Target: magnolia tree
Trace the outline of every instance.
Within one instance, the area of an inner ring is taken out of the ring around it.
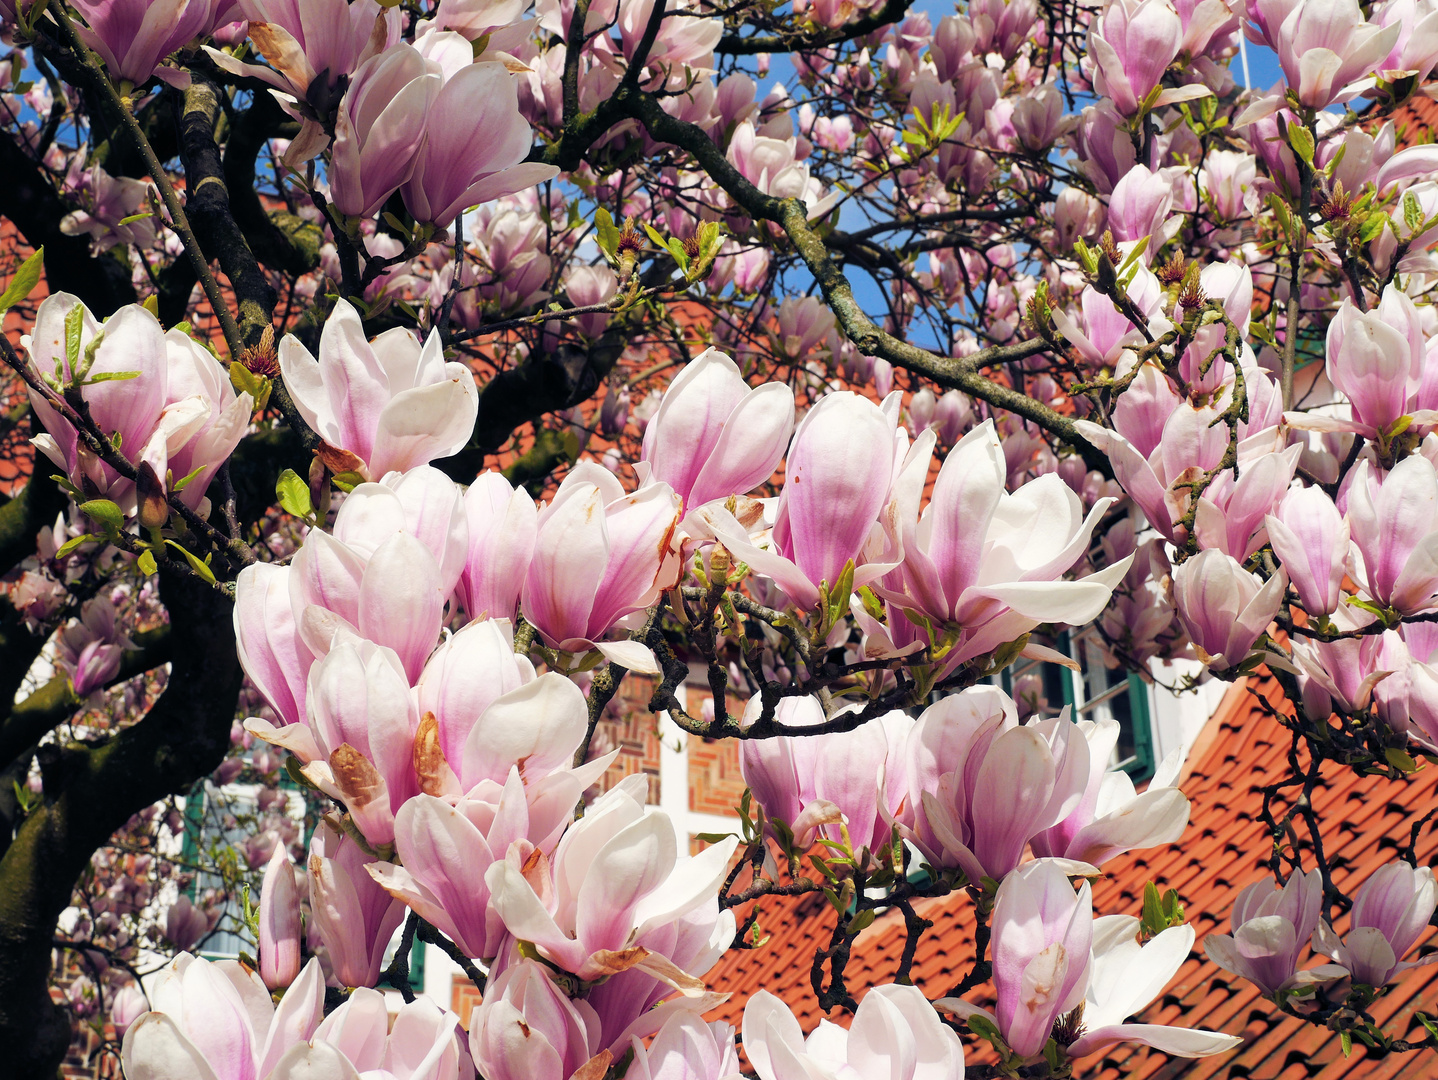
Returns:
[[[1191,813],[1173,756],[1140,795],[1110,764],[1117,724],[1025,712],[993,680],[1019,656],[1059,661],[1044,635],[1094,621],[1115,667],[1188,657],[1222,679],[1263,672],[1282,690],[1268,714],[1291,738],[1290,773],[1262,792],[1273,876],[1232,898],[1231,933],[1208,936],[1207,954],[1286,1012],[1384,1053],[1422,1050],[1369,1013],[1435,914],[1435,882],[1410,843],[1364,882],[1337,882],[1310,793],[1342,769],[1403,783],[1438,740],[1438,362],[1437,149],[1398,149],[1389,112],[1422,89],[1438,57],[1438,11],[1426,0],[1200,0],[971,0],[953,12],[840,0],[715,4],[701,0],[6,0],[1,203],[15,268],[3,298],[25,336],[0,342],[14,398],[3,419],[13,480],[0,525],[9,601],[0,617],[0,1035],[13,1076],[53,1076],[78,1016],[109,1016],[129,1078],[491,1080],[924,1078],[1011,1077],[1068,1077],[1086,1054],[1128,1040],[1187,1057],[1226,1052],[1234,1036],[1131,1022],[1170,982],[1195,942],[1172,893],[1133,911],[1094,911],[1090,884],[1119,853],[1178,839]],[[653,687],[649,706],[695,737],[735,740],[748,788],[735,831],[691,855],[633,778],[596,793],[611,761],[595,732],[627,676]],[[748,901],[812,892],[828,897],[835,926],[811,973],[826,1020],[806,1038],[788,1004],[761,990],[744,1004],[742,1034],[704,1017],[719,1001],[705,977],[724,951],[763,945]],[[974,906],[977,960],[957,986],[913,985],[908,974],[929,927],[914,902],[962,890]],[[468,1024],[407,988],[415,941],[445,949],[484,995]],[[891,908],[908,930],[894,984],[861,986],[845,969],[858,933]],[[201,941],[225,911],[255,943],[239,963],[180,953],[140,988],[145,958]],[[1228,70],[1241,36],[1276,53],[1283,79],[1267,92],[1239,90]],[[203,804],[225,841],[208,858],[184,846]],[[713,710],[686,709],[681,685],[695,665],[707,670]],[[196,797],[238,778],[259,794],[242,808]],[[57,1005],[57,944],[84,962]],[[408,1002],[389,1018],[381,983]]]

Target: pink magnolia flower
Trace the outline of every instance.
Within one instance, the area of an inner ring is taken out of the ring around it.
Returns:
[[[969,432],[947,455],[922,516],[903,517],[901,567],[875,588],[891,604],[929,620],[933,629],[927,636],[936,647],[949,640],[953,644],[943,658],[944,671],[1017,638],[1042,622],[1084,623],[1096,617],[1129,567],[1126,560],[1074,582],[1060,579],[1086,553],[1092,530],[1113,500],[1101,497],[1085,517],[1081,501],[1056,473],[1044,475],[1009,494],[1005,489],[1007,462],[992,419]],[[911,621],[895,613],[888,621],[896,645],[927,638]]]
[[[1400,959],[1418,942],[1438,905],[1438,893],[1430,867],[1416,868],[1398,860],[1375,871],[1357,891],[1350,917],[1350,930],[1341,940],[1325,919],[1319,922],[1313,946],[1349,972],[1353,982],[1380,988],[1408,969],[1438,962],[1438,953],[1431,953],[1411,963]]]
[[[1317,927],[1321,913],[1322,887],[1320,871],[1314,870],[1305,874],[1295,873],[1280,891],[1270,876],[1245,888],[1235,901],[1231,914],[1232,935],[1210,933],[1204,940],[1205,951],[1215,964],[1256,984],[1269,997],[1280,991],[1345,977],[1347,970],[1333,965],[1324,965],[1301,972],[1298,968],[1300,954]]]
[[[339,101],[341,83],[371,56],[395,43],[399,24],[388,19],[376,0],[240,0],[240,9],[249,22],[249,33],[258,50],[273,67],[241,63],[222,51],[206,48],[211,58],[224,69],[235,74],[258,78],[304,103],[318,115],[327,115]],[[376,36],[376,22],[383,32]]]
[[[386,844],[394,839],[394,815],[420,788],[415,772],[413,746],[419,718],[404,669],[394,651],[362,639],[337,645],[311,669],[307,702],[310,724],[321,758],[304,766],[307,775],[323,790],[344,802],[361,831],[372,844]]]
[[[507,694],[535,680],[535,668],[528,658],[514,654],[513,625],[504,619],[489,619],[471,624],[446,639],[428,660],[417,684],[419,711],[436,717],[440,745],[445,759],[460,778],[462,791],[480,780],[476,774],[466,787],[465,749],[475,728],[480,725],[488,708]],[[494,730],[488,734],[505,742],[519,733]],[[506,757],[497,746],[492,748],[496,760]],[[487,778],[502,780],[502,776],[485,769]],[[565,753],[563,745],[556,752]]]
[[[648,477],[669,484],[687,509],[734,495],[744,495],[769,478],[781,459],[794,427],[794,397],[788,384],[771,382],[750,389],[732,358],[712,347],[690,361],[670,384],[644,432],[641,461],[648,465]]]
[[[1089,773],[1083,795],[1077,806],[1063,820],[1031,837],[1034,856],[1064,858],[1099,866],[1125,851],[1179,841],[1188,823],[1190,804],[1177,785],[1185,754],[1176,750],[1159,764],[1144,793],[1138,794],[1127,771],[1110,769],[1121,726],[1114,720],[1082,721],[1077,724],[1089,746]]]
[[[1360,557],[1355,576],[1371,599],[1409,616],[1431,609],[1438,600],[1438,581],[1434,552],[1438,550],[1438,472],[1428,458],[1415,454],[1396,464],[1375,492],[1372,471],[1367,461],[1360,463],[1348,493],[1348,514],[1353,544]]]
[[[1094,64],[1094,87],[1096,92],[1110,98],[1120,113],[1128,117],[1136,114],[1147,97],[1160,83],[1164,72],[1177,55],[1183,39],[1183,25],[1169,0],[1115,0],[1089,26],[1089,52]]]
[[[1428,0],[1391,0],[1374,10],[1375,21],[1381,26],[1399,25],[1401,31],[1390,53],[1378,66],[1378,71],[1391,81],[1398,77],[1415,77],[1420,84],[1426,81],[1438,60],[1438,12]]]
[[[151,993],[152,1010],[139,1017],[125,1034],[120,1055],[127,1075],[165,1080],[189,1080],[195,1078],[289,1077],[288,1059],[315,1034],[323,1018],[324,982],[317,959],[309,962],[276,1008],[259,975],[230,960],[210,961],[182,952],[159,976]]]
[[[1267,629],[1282,605],[1287,583],[1283,569],[1265,582],[1243,568],[1237,560],[1217,549],[1206,549],[1177,567],[1173,573],[1174,600],[1180,618],[1203,662],[1214,668],[1232,668],[1242,662],[1255,642]]]
[[[113,78],[142,87],[153,75],[182,86],[188,85],[188,75],[177,70],[167,71],[158,67],[162,60],[198,36],[209,32],[215,0],[75,0],[75,6],[89,25],[77,29],[84,42],[98,53]]]
[[[392,329],[367,342],[358,312],[342,298],[330,314],[321,335],[318,361],[292,334],[282,340],[277,354],[281,373],[301,415],[330,445],[352,452],[365,463],[369,478],[379,478],[391,471],[403,471],[458,452],[469,441],[478,412],[478,393],[472,372],[463,363],[445,361],[437,332],[432,334],[422,346],[406,328]]]
[[[164,332],[155,316],[139,304],[124,306],[102,324],[71,294],[54,293],[40,303],[32,333],[22,341],[37,372],[70,380],[80,374],[70,369],[65,342],[65,321],[70,312],[79,307],[81,356],[99,340],[87,377],[110,376],[80,390],[98,427],[113,436],[118,448],[133,463],[148,462],[163,482],[176,466],[205,467],[183,490],[182,497],[190,506],[199,506],[210,477],[247,429],[253,403],[248,393],[236,395],[214,359],[179,330]],[[134,485],[80,446],[77,433],[43,398],[31,390],[31,404],[44,423],[47,434],[37,436],[34,444],[84,492],[117,502],[125,511],[134,511]],[[175,473],[176,482],[187,474]]]
[[[1079,297],[1080,310],[1077,319],[1059,309],[1054,309],[1053,316],[1056,327],[1087,361],[1098,366],[1116,367],[1125,349],[1144,342],[1142,332],[1119,310],[1113,301],[1090,286],[1085,286]],[[1163,290],[1155,275],[1140,264],[1126,291],[1137,310],[1150,319],[1161,314]],[[1117,407],[1121,408],[1133,392],[1132,388],[1119,397]]]
[[[492,903],[511,935],[534,944],[540,954],[560,968],[588,981],[637,967],[663,979],[674,979],[678,970],[671,959],[635,943],[651,928],[675,921],[714,898],[738,840],[732,836],[694,856],[679,855],[673,825],[664,812],[648,813],[629,783],[609,790],[564,835],[550,860],[519,844],[512,845],[505,860],[492,866],[486,875]]]
[[[1135,1042],[1152,1046],[1170,1055],[1190,1058],[1211,1056],[1241,1046],[1243,1038],[1201,1029],[1181,1029],[1165,1025],[1126,1023],[1128,1017],[1139,1014],[1162,992],[1188,958],[1196,936],[1191,925],[1168,927],[1141,946],[1138,941],[1139,918],[1117,915],[1095,918],[1087,989],[1084,995],[1081,1036],[1065,1048],[1068,1057],[1078,1059],[1117,1042]]]
[[[1182,227],[1182,219],[1171,217],[1174,202],[1173,193],[1174,181],[1165,170],[1151,171],[1141,165],[1135,165],[1115,185],[1108,204],[1108,222],[1116,240],[1127,242],[1148,238],[1148,253],[1156,252]],[[1147,0],[1151,5],[1159,0]]]
[[[1317,486],[1292,489],[1266,518],[1267,538],[1307,612],[1314,616],[1331,614],[1338,609],[1350,546],[1350,526],[1329,497]]]
[[[1289,88],[1296,92],[1302,105],[1321,110],[1338,99],[1349,84],[1372,73],[1395,47],[1400,30],[1398,23],[1385,27],[1367,23],[1356,0],[1298,0],[1282,21],[1273,44]]]
[[[238,655],[246,675],[276,714],[282,726],[300,724],[306,721],[305,696],[308,673],[315,657],[300,635],[292,607],[290,589],[291,567],[257,562],[241,570],[237,578],[234,620]]]
[[[134,648],[134,644],[119,626],[117,613],[109,599],[99,595],[85,602],[79,619],[69,621],[56,637],[56,661],[69,674],[75,694],[82,699],[100,689],[118,674],[125,648]]]
[[[522,487],[515,488],[498,472],[486,471],[465,491],[463,503],[468,526],[469,549],[457,588],[459,602],[470,618],[513,619],[532,556],[537,532],[537,510],[533,499]]]
[[[491,780],[469,796],[450,802],[424,793],[405,802],[395,820],[395,848],[403,864],[373,863],[366,869],[386,890],[452,939],[466,955],[488,960],[497,954],[507,931],[492,903],[485,872],[506,854],[514,840],[541,839],[563,830],[583,789],[577,784],[571,785],[568,804],[561,798],[551,798],[538,806],[530,805],[516,765],[501,789]]]
[[[464,1035],[457,1016],[423,997],[404,1005],[395,1014],[390,1014],[383,993],[361,986],[319,1025],[310,1044],[292,1047],[288,1057],[296,1077],[319,1077],[392,1076],[396,1080],[473,1080],[473,1067],[462,1045]]]
[[[182,894],[170,908],[166,915],[165,938],[178,949],[184,950],[192,947],[208,934],[217,920],[203,909],[193,904],[188,896]]]
[[[420,121],[440,93],[443,81],[438,64],[430,64],[417,48],[402,42],[369,58],[356,69],[338,109],[329,178],[332,205],[343,215],[365,218],[373,216],[390,196],[412,177],[426,137],[425,125]]]
[[[1032,837],[1057,825],[1080,807],[1091,773],[1089,743],[1066,715],[1019,725],[1013,701],[997,688],[973,688],[944,698],[924,711],[912,731],[907,744],[907,776],[912,840],[935,866],[961,868],[972,883],[986,877],[1001,881],[1018,866]]]
[[[583,265],[571,268],[565,277],[564,290],[571,304],[577,307],[588,307],[605,303],[612,299],[618,290],[618,279],[613,270],[605,265]],[[573,323],[584,336],[593,339],[598,338],[612,317],[607,312],[576,316]]]
[[[914,723],[900,711],[867,721],[851,731],[814,736],[784,736],[740,742],[740,772],[769,816],[778,818],[791,827],[801,851],[812,843],[814,830],[834,843],[843,843],[846,829],[855,855],[864,850],[877,853],[891,842],[893,824],[907,793],[904,746]],[[822,708],[815,697],[783,699],[776,711],[776,720],[787,725],[810,726],[824,721]],[[762,703],[757,696],[750,701],[745,714],[746,726],[758,717]]]
[[[469,1045],[476,1066],[487,1080],[572,1080],[591,1060],[602,1053],[598,1044],[598,1022],[591,1008],[581,999],[572,1000],[556,986],[541,964],[522,958],[490,981],[481,1004],[471,1016]],[[605,1054],[593,1076],[602,1076],[609,1059]]]
[[[638,1080],[737,1080],[742,1077],[732,1027],[721,1022],[707,1024],[691,1012],[684,1011],[673,1014],[664,1024],[647,1047],[638,1037],[630,1037],[633,1059],[626,1076]]]
[[[818,297],[788,297],[781,303],[777,317],[777,327],[774,337],[778,350],[787,357],[797,360],[803,358],[825,339],[835,325],[835,317]]]
[[[961,1016],[983,1015],[995,1024],[1014,1053],[1025,1060],[1042,1052],[1056,1021],[1082,1003],[1088,983],[1094,927],[1090,885],[1086,880],[1076,893],[1063,870],[1050,861],[1042,860],[1027,864],[1005,878],[998,891],[992,917],[992,962],[997,1001],[993,1014],[960,999],[943,999],[935,1004]]]
[[[140,986],[130,981],[119,989],[111,999],[109,1017],[117,1036],[123,1040],[130,1027],[144,1014],[150,1011],[148,1002]]]
[[[301,924],[299,891],[295,883],[292,864],[284,844],[277,844],[264,876],[260,895],[258,948],[259,958],[259,972],[267,988],[273,990],[289,986],[299,974],[301,955]]]
[[[962,1046],[957,1035],[940,1021],[933,1007],[918,988],[910,985],[886,984],[871,987],[859,1005],[848,1030],[823,1019],[806,1040],[788,1005],[767,990],[756,991],[746,1004],[743,1019],[743,1044],[747,1057],[761,1080],[856,1080],[861,1077],[885,1077],[894,1080],[962,1080],[964,1069]]]
[[[819,603],[821,586],[836,587],[848,563],[855,563],[854,586],[868,583],[892,568],[894,562],[878,560],[898,554],[893,541],[895,521],[880,525],[896,479],[907,474],[922,477],[936,437],[929,431],[910,448],[898,422],[899,399],[889,394],[883,408],[851,391],[826,394],[801,420],[789,451],[785,478],[768,549],[752,543],[736,520],[715,526],[725,546],[759,573],[769,576],[799,608],[812,612]]]
[[[631,668],[639,664],[657,672],[638,643],[598,641],[625,616],[648,607],[672,581],[674,558],[668,544],[679,517],[680,500],[667,483],[655,482],[627,495],[613,474],[594,462],[581,462],[568,473],[550,503],[540,512],[534,553],[521,593],[524,614],[552,647],[576,653],[597,647],[606,656]]]
[[[379,861],[362,851],[355,840],[336,831],[330,823],[322,820],[310,842],[307,866],[311,915],[311,946],[323,945],[334,977],[340,986],[372,986],[378,981],[385,950],[404,916],[404,904],[391,897],[366,869]]]
[[[470,63],[453,73],[446,72],[442,88],[432,98],[424,115],[425,139],[416,156],[412,174],[399,186],[406,206],[417,222],[445,228],[467,207],[492,200],[542,183],[558,174],[557,166],[523,161],[531,146],[531,127],[519,111],[516,81],[501,62]]]

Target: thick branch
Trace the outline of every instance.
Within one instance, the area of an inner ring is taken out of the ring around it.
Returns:
[[[220,92],[212,83],[195,73],[190,88],[184,92],[179,105],[178,123],[182,160],[187,182],[187,205],[198,239],[206,252],[218,260],[235,293],[241,337],[245,345],[255,345],[266,327],[271,326],[278,297],[231,213],[230,196],[214,131],[221,112]]]
[[[735,34],[725,34],[714,49],[718,54],[739,55],[752,55],[763,53],[809,52],[862,37],[900,20],[906,13],[914,0],[886,0],[882,7],[839,27],[818,31],[783,32],[745,37]]]
[[[20,1080],[52,1080],[70,1039],[68,1016],[51,1001],[47,987],[55,921],[69,904],[75,882],[95,851],[136,812],[168,795],[184,791],[219,764],[227,750],[241,676],[235,650],[231,603],[195,578],[162,572],[162,595],[171,616],[175,648],[172,671],[164,693],[142,721],[100,742],[46,745],[40,751],[44,798],[24,820],[0,863],[0,1040],[7,1047],[9,1074]]]

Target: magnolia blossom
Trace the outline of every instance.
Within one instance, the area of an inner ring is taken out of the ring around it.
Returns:
[[[688,508],[733,495],[743,495],[770,477],[784,452],[794,427],[794,397],[788,384],[773,382],[749,389],[732,358],[712,347],[691,360],[668,386],[657,410],[645,428],[641,457],[650,478],[667,483]]]
[[[1282,604],[1287,582],[1283,570],[1264,582],[1244,569],[1236,559],[1216,549],[1208,549],[1187,560],[1173,572],[1174,601],[1180,618],[1202,660],[1214,668],[1231,668],[1241,663],[1259,637],[1266,632]]]
[[[1429,610],[1438,599],[1438,568],[1433,553],[1438,550],[1438,472],[1428,458],[1415,454],[1400,461],[1380,484],[1367,462],[1360,463],[1348,493],[1348,514],[1353,544],[1360,556],[1355,576],[1371,599],[1408,615]]]
[[[110,435],[118,450],[134,464],[146,463],[172,492],[179,481],[190,478],[178,494],[190,508],[200,508],[209,481],[245,433],[254,405],[249,393],[237,394],[212,356],[180,330],[165,332],[152,312],[139,304],[125,305],[100,324],[75,295],[53,293],[40,303],[32,333],[22,341],[38,374],[72,380],[81,374],[71,368],[66,346],[66,319],[78,308],[81,358],[94,351],[86,377],[93,380],[80,391],[98,428]],[[81,445],[77,431],[33,388],[29,398],[47,433],[35,437],[35,445],[90,497],[111,499],[129,513],[135,510],[134,484]]]
[[[888,984],[871,987],[860,1003],[848,1030],[823,1019],[806,1040],[789,1006],[767,990],[757,990],[746,1003],[743,1020],[743,1043],[746,1055],[761,1080],[854,1080],[883,1077],[892,1080],[963,1080],[964,1066],[962,1046],[956,1034],[942,1023],[920,989],[908,985]]]
[[[457,588],[460,603],[471,618],[513,619],[534,548],[537,531],[537,510],[533,498],[521,487],[515,488],[497,471],[485,471],[465,490],[463,502],[468,528],[468,552]]]
[[[692,1012],[676,1012],[664,1023],[647,1048],[637,1037],[632,1037],[630,1045],[634,1055],[626,1076],[639,1080],[742,1080],[732,1027],[722,1022],[706,1024]]]
[[[1163,930],[1141,946],[1137,940],[1140,920],[1132,916],[1118,915],[1095,918],[1088,987],[1084,995],[1081,1035],[1064,1049],[1070,1058],[1079,1058],[1118,1042],[1139,1042],[1179,1057],[1203,1057],[1225,1052],[1242,1044],[1242,1038],[1206,1030],[1189,1030],[1154,1024],[1125,1023],[1126,1019],[1141,1012],[1162,992],[1188,958],[1196,937],[1192,926],[1176,926]]]
[[[890,843],[893,825],[906,795],[905,744],[915,726],[903,713],[893,712],[864,723],[849,732],[743,740],[740,744],[740,772],[769,817],[780,820],[790,827],[801,850],[812,844],[815,831],[836,843],[842,843],[846,830],[856,856],[864,848],[876,853]],[[814,726],[825,720],[820,702],[812,697],[782,699],[775,711],[776,721],[794,727]],[[761,714],[762,699],[754,697],[745,710],[744,722],[747,727]]]
[[[389,20],[376,0],[242,0],[238,4],[249,24],[249,34],[258,51],[273,67],[240,63],[226,52],[206,47],[207,54],[222,68],[236,74],[257,78],[292,96],[323,117],[337,105],[344,80],[372,55],[394,43],[397,25]],[[377,21],[383,33],[375,35]]]
[[[1295,92],[1303,105],[1320,110],[1342,97],[1349,84],[1372,73],[1391,51],[1398,40],[1400,28],[1397,24],[1385,27],[1367,23],[1356,0],[1297,0],[1279,26],[1273,44],[1289,88]]]
[[[1184,38],[1182,21],[1169,0],[1115,0],[1090,24],[1089,51],[1094,63],[1094,89],[1109,98],[1124,116],[1133,116],[1145,104],[1149,94],[1159,85],[1164,73],[1177,54]]]
[[[672,581],[677,569],[668,544],[679,519],[680,500],[667,483],[654,482],[628,495],[611,472],[592,462],[581,462],[569,472],[549,503],[538,515],[535,549],[523,586],[522,604],[525,615],[552,647],[576,653],[596,648],[610,660],[657,674],[652,658],[639,643],[598,641],[625,616],[648,607]]]
[[[1292,489],[1286,493],[1274,512],[1267,516],[1265,524],[1268,540],[1284,568],[1306,611],[1313,616],[1332,614],[1338,607],[1349,553],[1350,525],[1324,491],[1317,486]]]
[[[324,982],[317,959],[310,961],[276,1008],[258,975],[229,960],[211,961],[182,952],[163,971],[149,994],[153,1009],[139,1017],[126,1032],[120,1053],[126,1075],[166,1080],[231,1077],[288,1078],[323,1020]]]
[[[418,710],[435,718],[440,751],[465,792],[481,779],[503,779],[486,765],[482,775],[471,775],[471,767],[491,756],[496,761],[506,760],[505,744],[519,732],[506,731],[496,723],[484,719],[491,705],[536,679],[535,668],[528,658],[514,653],[513,625],[504,619],[489,619],[470,624],[444,641],[428,660],[417,684]],[[476,743],[477,756],[466,761],[466,750],[476,729],[495,743]],[[556,748],[560,755],[574,750],[561,742]]]
[[[673,921],[714,898],[737,843],[735,836],[709,847],[696,856],[679,856],[673,825],[663,812],[647,814],[631,783],[625,782],[605,793],[565,834],[551,859],[523,844],[512,844],[504,861],[491,866],[485,877],[495,909],[512,935],[532,943],[549,961],[581,978],[590,980],[637,967],[682,986],[693,984],[670,959],[636,943],[650,928]]]
[[[959,866],[973,883],[986,877],[1001,881],[1018,867],[1028,842],[1041,831],[1057,825],[1079,808],[1090,777],[1090,745],[1066,714],[1019,725],[1013,701],[997,688],[973,688],[943,698],[922,713],[909,738],[906,752],[912,839],[934,866]]]
[[[1397,860],[1375,871],[1356,892],[1348,932],[1341,940],[1326,920],[1320,921],[1314,940],[1314,948],[1332,958],[1337,964],[1347,970],[1354,982],[1379,988],[1407,969],[1438,962],[1438,953],[1431,953],[1413,962],[1402,962],[1402,957],[1417,943],[1438,904],[1433,872],[1427,867],[1416,868]]]
[[[258,949],[260,974],[267,988],[272,990],[289,986],[300,973],[300,897],[289,856],[283,844],[277,844],[264,876],[260,897]]]
[[[89,25],[77,28],[84,42],[97,52],[113,78],[143,86],[154,74],[181,87],[188,86],[188,74],[175,70],[158,69],[159,62],[192,40],[209,32],[215,0],[166,0],[156,3],[144,0],[76,0],[75,6]]]
[[[1293,874],[1280,891],[1271,877],[1246,887],[1234,902],[1231,916],[1232,936],[1210,932],[1203,944],[1210,959],[1221,968],[1254,982],[1266,995],[1342,978],[1348,971],[1333,965],[1323,965],[1301,972],[1298,967],[1300,954],[1319,923],[1323,888],[1319,870]]]
[[[961,1016],[982,1015],[997,1027],[1010,1048],[1019,1058],[1029,1059],[1041,1053],[1057,1020],[1083,1003],[1089,980],[1090,954],[1094,933],[1090,885],[1086,880],[1076,893],[1063,870],[1048,860],[1035,861],[1017,870],[1000,884],[992,915],[991,957],[997,1000],[993,1014],[960,999],[945,998],[935,1004]]]
[[[335,980],[342,986],[373,986],[378,979],[385,951],[395,931],[403,920],[405,908],[400,901],[391,897],[368,873],[366,867],[378,860],[365,853],[353,838],[340,833],[328,822],[322,820],[310,842],[307,864],[311,918],[309,929],[312,949],[322,947]]]
[[[326,321],[321,335],[318,361],[293,335],[286,335],[279,345],[278,359],[284,382],[304,420],[331,445],[357,456],[369,478],[379,478],[393,470],[403,471],[458,452],[470,438],[478,411],[478,393],[472,372],[462,363],[445,361],[438,334],[432,333],[422,347],[409,330],[398,328],[385,331],[371,342],[365,340],[360,314],[345,299],[339,299]]]
[[[894,481],[907,475],[921,485],[935,437],[928,431],[910,448],[898,422],[899,398],[891,393],[881,407],[851,391],[826,394],[806,415],[799,425],[788,454],[785,483],[778,504],[768,547],[754,545],[736,520],[715,526],[725,546],[757,571],[770,577],[800,609],[813,610],[820,600],[820,587],[835,588],[851,562],[857,566],[852,579],[857,587],[893,567],[893,522],[880,526]],[[873,561],[863,558],[867,550],[874,553]]]
[[[489,1080],[599,1080],[609,1064],[609,1054],[598,1047],[598,1022],[592,1009],[582,1000],[571,1000],[555,984],[542,964],[523,958],[489,981],[481,1004],[471,1016],[469,1046],[481,1076]],[[585,1067],[598,1057],[597,1069]]]
[[[1009,494],[1005,489],[1007,470],[1002,444],[990,419],[969,433],[947,454],[922,517],[904,517],[902,536],[903,558],[899,569],[882,580],[875,590],[893,605],[931,621],[930,639],[937,645],[952,642],[943,664],[943,672],[1018,638],[1042,622],[1084,623],[1096,617],[1129,567],[1128,559],[1074,582],[1060,578],[1085,555],[1093,529],[1113,499],[1100,498],[1085,517],[1081,501],[1056,473],[1042,476]],[[923,632],[897,612],[888,619],[888,631],[897,646],[919,639]]]
[[[1137,794],[1128,772],[1108,767],[1120,734],[1120,724],[1115,720],[1081,721],[1077,723],[1089,746],[1089,774],[1081,801],[1065,819],[1031,838],[1034,855],[1065,858],[1098,866],[1129,850],[1179,841],[1188,824],[1190,803],[1176,785],[1185,757],[1181,751],[1174,751],[1160,763],[1143,794]]]

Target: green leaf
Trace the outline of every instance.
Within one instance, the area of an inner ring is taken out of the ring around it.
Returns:
[[[0,297],[0,315],[16,304],[28,297],[39,280],[43,264],[44,247],[41,247],[31,256],[23,262]]]
[[[150,576],[157,572],[157,561],[153,552],[154,551],[146,550],[137,558],[137,566],[145,575]]]
[[[1396,748],[1386,748],[1385,753],[1385,758],[1389,764],[1405,774],[1411,774],[1419,770],[1419,766],[1412,756],[1403,750]]]
[[[1402,202],[1402,210],[1406,227],[1411,235],[1418,234],[1424,221],[1423,210],[1416,196],[1410,191],[1404,194]]]
[[[118,532],[123,529],[125,520],[124,513],[117,504],[109,500],[97,499],[80,504],[79,509],[88,517],[108,530]]]
[[[141,371],[120,371],[118,372],[104,372],[87,376],[82,385],[90,385],[112,381],[123,381],[140,377]]]
[[[347,471],[333,475],[331,479],[334,486],[345,492],[351,491],[360,484],[365,482],[365,478],[356,472]]]
[[[1300,124],[1288,124],[1287,132],[1289,142],[1295,153],[1311,168],[1315,146],[1313,135],[1306,127]]]
[[[619,229],[615,226],[613,218],[607,209],[600,207],[595,212],[595,219],[596,239],[601,249],[610,261],[614,261],[617,257],[617,249],[620,236]]]
[[[701,833],[695,835],[695,839],[705,843],[713,844],[718,843],[735,835],[734,833]]]
[[[65,351],[68,368],[73,373],[78,368],[81,353],[82,331],[84,311],[83,305],[78,302],[66,315],[64,321],[66,347]]]
[[[190,566],[193,572],[208,584],[216,584],[216,579],[207,561],[203,561],[172,540],[165,540],[166,544],[180,553]]]
[[[173,492],[178,492],[183,490],[206,466],[202,464],[178,481],[171,484],[169,489]]]
[[[1366,244],[1377,238],[1382,232],[1389,219],[1387,215],[1380,212],[1374,212],[1369,214],[1359,230],[1358,237],[1361,242]]]
[[[1341,1048],[1345,1058],[1350,1056],[1352,1048],[1352,1037],[1350,1032],[1345,1031],[1340,1033]]]
[[[125,225],[148,219],[152,216],[151,211],[145,211],[124,217],[116,224],[121,225]]]
[[[70,539],[58,549],[55,556],[56,560],[66,557],[79,547],[85,543],[102,541],[104,537],[88,534],[83,534]]]
[[[280,475],[276,483],[276,494],[280,505],[288,514],[303,519],[309,519],[314,513],[309,485],[292,469],[287,468]]]
[[[849,922],[849,933],[857,933],[867,928],[874,922],[876,914],[874,910],[870,909],[859,913]]]

